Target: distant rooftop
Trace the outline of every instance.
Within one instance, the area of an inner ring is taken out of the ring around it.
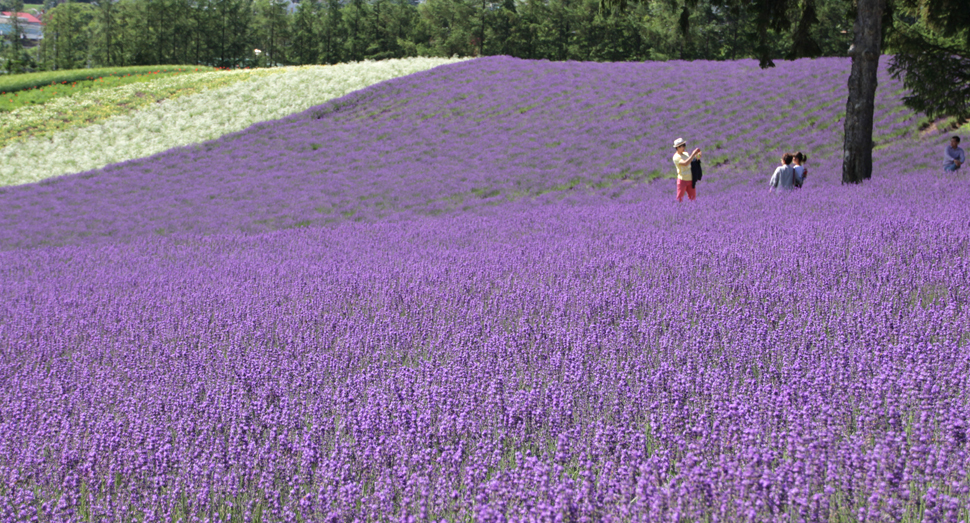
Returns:
[[[18,12],[17,17],[24,22],[29,23],[36,24],[40,24],[41,22],[38,18],[31,14],[30,13]],[[0,13],[1,16],[6,18],[10,18],[12,12],[4,11]]]

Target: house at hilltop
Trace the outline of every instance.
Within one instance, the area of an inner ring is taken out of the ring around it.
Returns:
[[[19,12],[16,15],[19,20],[21,32],[21,37],[26,46],[30,46],[37,45],[43,37],[42,21],[35,16],[29,13]],[[0,13],[0,36],[8,36],[12,30],[11,18],[13,13],[5,11]]]

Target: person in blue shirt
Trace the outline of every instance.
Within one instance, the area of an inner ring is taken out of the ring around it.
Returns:
[[[966,160],[964,152],[959,146],[960,140],[960,136],[953,136],[950,141],[950,145],[945,148],[944,159],[944,171],[949,172],[957,171]]]

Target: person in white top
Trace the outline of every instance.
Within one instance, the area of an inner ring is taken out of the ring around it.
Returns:
[[[794,190],[794,171],[791,165],[793,158],[792,153],[784,153],[782,160],[782,165],[776,168],[769,182],[769,192],[777,189]]]
[[[691,167],[691,162],[701,157],[701,149],[695,148],[689,156],[686,152],[686,141],[682,138],[677,138],[672,146],[677,150],[672,159],[677,171],[677,184],[676,199],[678,202],[682,201],[685,191],[691,201],[696,200],[696,191],[693,185]]]

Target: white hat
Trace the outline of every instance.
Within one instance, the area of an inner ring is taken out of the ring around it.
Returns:
[[[676,148],[682,145],[686,145],[687,142],[682,138],[679,138],[674,141],[673,147]]]

